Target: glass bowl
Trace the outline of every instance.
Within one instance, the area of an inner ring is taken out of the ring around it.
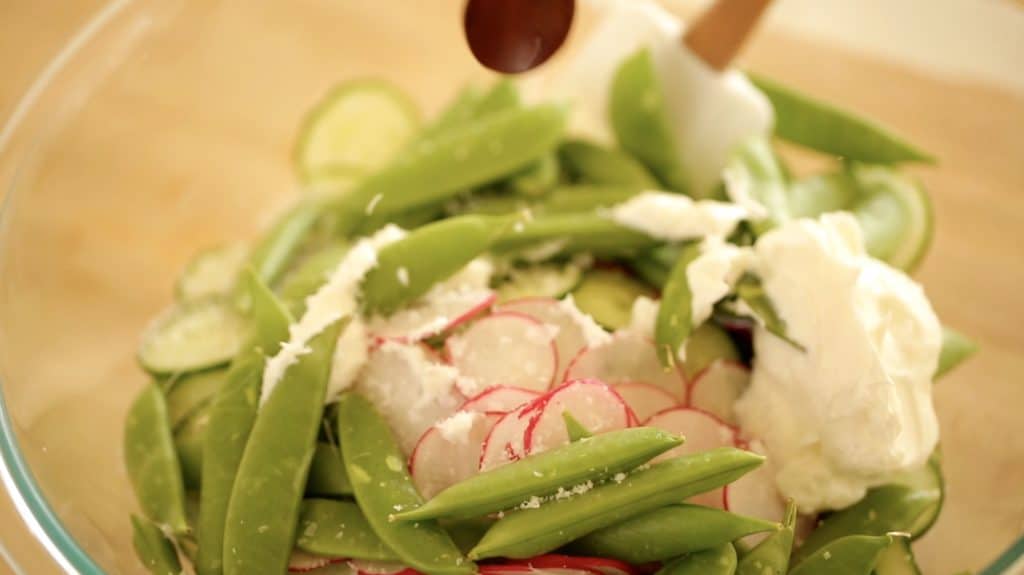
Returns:
[[[122,0],[111,3],[78,33],[35,83],[0,135],[0,185],[6,197],[0,228],[0,344],[0,450],[3,481],[27,530],[15,524],[14,511],[0,509],[1,555],[22,573],[140,573],[131,548],[128,514],[135,506],[120,454],[124,411],[145,379],[134,358],[138,335],[149,319],[169,301],[174,278],[193,252],[220,242],[251,237],[300,192],[289,165],[292,139],[303,113],[339,79],[369,75],[383,76],[410,92],[429,115],[466,82],[486,76],[463,47],[458,1],[273,0]],[[1024,187],[1019,158],[1024,99],[1003,93],[907,72],[898,65],[779,35],[771,26],[749,47],[745,64],[864,111],[893,125],[942,157],[944,165],[919,173],[935,195],[938,225],[934,250],[920,275],[943,319],[982,339],[983,353],[937,387],[950,494],[940,523],[917,545],[926,573],[988,568],[986,574],[1004,573],[1024,551],[1024,543],[1014,543],[1024,523],[1024,455],[1017,411],[1024,403],[1024,388],[1009,376],[1024,363],[1016,304],[1021,275],[1018,237],[1023,206],[1019,199],[998,209],[981,209]],[[569,44],[586,24],[586,8]]]

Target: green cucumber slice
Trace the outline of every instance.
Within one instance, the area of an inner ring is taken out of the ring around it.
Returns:
[[[796,218],[813,218],[824,213],[839,211],[847,209],[856,202],[858,194],[857,185],[850,173],[845,170],[826,174],[821,174],[807,177],[792,183],[789,190],[788,199],[789,209],[792,216]]]
[[[863,230],[867,249],[871,255],[904,270],[911,271],[919,264],[931,243],[933,232],[933,215],[930,197],[922,186],[908,177],[888,168],[875,166],[856,166],[851,169],[860,191],[860,197],[852,209]]]
[[[592,316],[597,323],[610,330],[626,327],[630,323],[633,303],[640,296],[654,297],[654,292],[648,286],[619,270],[607,269],[593,269],[585,273],[580,283],[572,293],[576,306],[582,311]]]
[[[388,162],[416,134],[420,124],[419,113],[411,98],[394,85],[379,79],[356,79],[339,84],[308,114],[301,128],[294,154],[295,166],[304,179],[311,179],[317,172],[334,165],[350,166],[371,170],[378,168]]]
[[[931,494],[935,497],[934,504],[921,513],[907,528],[902,530],[910,534],[911,538],[915,540],[923,535],[933,526],[941,511],[945,496],[945,480],[942,472],[941,451],[937,447],[924,467],[919,469],[900,474],[892,478],[892,483],[908,487],[918,492]]]
[[[860,162],[882,164],[909,162],[934,163],[934,157],[872,121],[795,91],[776,82],[756,75],[748,75],[753,82],[771,102],[775,111],[775,132],[778,137],[796,144],[821,152]]]
[[[720,360],[729,361],[741,361],[741,355],[729,335],[725,330],[710,322],[705,322],[691,332],[685,343],[685,361],[682,368],[687,381],[691,381],[702,371],[716,361]]]
[[[208,404],[223,385],[227,373],[225,369],[215,369],[192,374],[177,380],[166,394],[166,400],[168,416],[172,429],[176,429],[188,418],[199,409]]]
[[[535,297],[550,298],[560,298],[574,289],[579,283],[582,277],[582,268],[569,262],[568,264],[541,264],[524,267],[514,268],[509,271],[505,280],[496,289],[499,303],[518,299]]]
[[[973,355],[978,351],[978,345],[972,340],[963,334],[951,328],[944,326],[942,344],[937,370],[934,376],[936,380],[953,369]]]
[[[244,244],[234,243],[208,249],[199,253],[187,264],[175,285],[175,297],[180,301],[192,300],[214,295],[230,294],[249,252]]]
[[[921,575],[921,571],[916,563],[909,540],[904,537],[896,537],[888,548],[881,555],[875,565],[873,573],[877,575]]]
[[[138,353],[138,359],[143,368],[155,374],[185,373],[202,370],[224,364],[234,357],[246,336],[247,324],[228,299],[220,297],[211,297],[180,303],[163,313],[146,329]]]

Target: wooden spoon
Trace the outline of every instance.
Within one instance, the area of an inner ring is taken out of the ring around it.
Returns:
[[[717,0],[687,31],[683,38],[683,44],[712,68],[719,71],[726,69],[738,53],[772,0]]]

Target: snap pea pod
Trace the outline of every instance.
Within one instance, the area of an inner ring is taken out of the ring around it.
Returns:
[[[664,244],[640,254],[636,257],[631,259],[628,263],[633,272],[651,286],[662,290],[667,281],[673,264],[677,261],[680,249],[679,245],[669,244]]]
[[[851,535],[834,541],[798,563],[789,573],[793,575],[816,575],[824,573],[831,575],[869,575],[885,550],[891,546],[894,539],[893,535],[874,536],[862,535]]]
[[[476,120],[500,112],[521,107],[521,98],[515,82],[507,78],[501,78],[493,84],[489,90],[483,94],[472,110],[469,118]]]
[[[740,559],[736,569],[736,575],[786,575],[793,546],[796,517],[796,505],[792,502],[788,503],[781,529],[769,535]]]
[[[374,532],[357,504],[352,502],[321,499],[307,499],[302,502],[297,531],[296,547],[304,551],[321,556],[383,561],[394,561],[399,559]]]
[[[148,572],[154,575],[180,575],[183,571],[174,545],[159,527],[145,519],[139,517],[133,514],[131,518],[133,533],[133,545],[137,556]]]
[[[874,566],[874,575],[923,575],[917,564],[908,537],[894,537],[892,544],[880,555]]]
[[[611,432],[542,452],[473,476],[446,489],[418,508],[398,513],[395,517],[400,520],[417,520],[441,517],[472,517],[515,507],[533,496],[543,496],[590,481],[596,481],[630,470],[683,443],[681,438],[654,428],[639,427]]]
[[[305,302],[306,298],[316,292],[327,280],[330,274],[338,265],[348,251],[349,246],[342,242],[334,242],[307,257],[301,262],[283,278],[277,291],[281,300],[285,304],[295,317],[301,317],[305,310]]]
[[[571,443],[572,443],[593,437],[593,433],[584,427],[582,423],[575,418],[570,411],[566,410],[562,414],[566,426],[569,439]]]
[[[775,111],[775,133],[780,138],[811,149],[855,161],[880,164],[915,162],[934,163],[934,157],[907,141],[872,121],[813,98],[758,75],[750,75],[751,80],[770,99]]]
[[[569,546],[572,551],[579,554],[614,558],[634,564],[662,561],[686,554],[716,547],[755,533],[779,530],[780,524],[698,505],[677,503],[654,510],[588,534]]]
[[[640,187],[600,185],[577,185],[556,187],[552,192],[535,206],[536,211],[549,214],[579,212],[589,212],[605,208],[609,208],[617,204],[624,202],[642,191]]]
[[[639,189],[659,189],[660,184],[644,165],[622,150],[606,147],[582,140],[569,140],[560,146],[559,155],[569,174],[575,180],[589,184],[620,186],[627,186]]]
[[[310,199],[300,203],[283,215],[254,246],[249,256],[248,265],[262,282],[269,285],[274,284],[292,261],[325,211],[325,201],[318,199]]]
[[[224,531],[224,572],[228,575],[278,575],[285,571],[292,548],[303,491],[322,415],[327,382],[338,337],[349,318],[343,318],[329,325],[308,343],[309,351],[287,368],[280,382],[260,409],[239,464],[228,507]]]
[[[471,260],[487,250],[511,222],[505,218],[468,215],[443,220],[416,230],[400,240],[386,246],[379,251],[377,265],[365,277],[362,288],[364,306],[372,313],[390,313],[429,291],[431,287],[458,271]]]
[[[350,495],[352,494],[352,487],[345,470],[340,449],[334,445],[322,441],[317,443],[309,471],[305,491],[307,495],[314,496],[336,497]]]
[[[802,344],[792,339],[788,334],[786,323],[778,313],[773,303],[766,294],[759,278],[747,272],[736,282],[735,291],[738,299],[745,303],[748,309],[754,313],[756,318],[765,328],[769,332],[801,350],[805,349]]]
[[[677,142],[672,134],[663,96],[650,51],[645,48],[625,59],[619,66],[613,78],[609,98],[609,119],[619,145],[626,151],[646,165],[666,186],[678,192],[687,192],[687,179],[679,161]]]
[[[660,569],[655,575],[734,575],[737,565],[737,557],[735,549],[732,544],[727,542],[717,546],[693,553],[670,562]]]
[[[174,439],[185,487],[190,490],[198,490],[201,485],[202,459],[206,430],[209,423],[209,411],[208,406],[198,410],[182,423],[180,427],[175,431]]]
[[[205,434],[203,449],[199,516],[197,534],[197,553],[196,568],[199,575],[220,575],[223,570],[223,545],[227,510],[237,471],[256,416],[266,354],[275,354],[281,341],[287,337],[291,319],[287,311],[265,285],[261,283],[252,271],[243,272],[242,284],[247,291],[252,331],[241,351],[230,366],[225,382],[210,405],[210,418]]]
[[[476,86],[471,84],[463,87],[453,99],[443,108],[434,121],[425,126],[417,136],[416,141],[426,140],[462,125],[471,120],[483,96],[483,92]]]
[[[404,564],[430,575],[470,575],[476,571],[475,565],[464,557],[451,538],[435,521],[391,521],[391,516],[397,511],[422,505],[423,501],[407,472],[405,460],[388,426],[367,399],[354,391],[342,395],[338,404],[338,432],[347,471],[352,483],[356,500],[374,531],[400,558]]]
[[[944,326],[943,331],[942,345],[937,369],[934,378],[937,379],[946,374],[978,351],[978,345],[973,341],[963,334],[951,328]]]
[[[521,196],[532,198],[542,197],[558,185],[561,173],[557,155],[553,152],[549,152],[532,164],[512,176],[508,181],[508,187],[515,193]]]
[[[213,399],[225,381],[227,369],[216,369],[188,375],[174,383],[166,394],[166,401],[169,420],[173,429],[177,429],[194,413]]]
[[[151,382],[142,391],[129,409],[126,420],[124,440],[124,454],[128,475],[143,514],[157,524],[175,534],[182,534],[188,531],[185,513],[185,492],[181,469],[175,448],[164,396],[157,383]]]
[[[496,180],[528,165],[554,149],[564,130],[566,111],[562,106],[542,105],[536,107],[506,110],[489,115],[475,122],[449,131],[435,138],[420,142],[387,167],[363,180],[357,187],[332,203],[338,219],[338,233],[344,236],[357,230],[368,212],[384,218],[420,207],[441,204],[459,192]]]
[[[556,245],[552,242],[558,242],[557,248],[552,255],[567,254],[589,251],[597,257],[607,257],[635,253],[651,247],[657,242],[647,235],[620,225],[608,218],[596,213],[567,213],[561,214],[541,215],[511,227],[493,244],[493,249],[500,253],[515,252],[543,245]]]
[[[525,509],[508,513],[489,530],[482,540],[468,555],[472,558],[503,557],[524,558],[545,553],[600,529],[731,482],[762,463],[762,456],[732,448],[721,448],[661,462],[629,475],[621,482],[604,483],[576,497],[548,502],[535,509]]]
[[[495,520],[489,517],[477,517],[479,518],[457,519],[445,519],[439,520],[441,527],[449,534],[456,545],[465,554],[474,547],[482,538],[486,532],[493,524]]]
[[[701,253],[700,243],[690,242],[683,247],[664,285],[655,325],[655,340],[658,356],[663,367],[669,368],[675,365],[678,351],[693,330],[692,307],[692,294],[687,273],[689,266]]]
[[[767,137],[759,136],[747,140],[736,149],[732,160],[725,171],[727,185],[735,185],[744,186],[752,197],[765,208],[767,215],[765,219],[751,222],[758,235],[790,219],[789,209],[788,182],[782,166]]]

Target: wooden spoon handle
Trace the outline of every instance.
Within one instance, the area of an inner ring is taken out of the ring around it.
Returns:
[[[772,0],[717,0],[688,30],[683,38],[683,43],[713,69],[721,71],[726,68],[738,53],[744,42]]]

